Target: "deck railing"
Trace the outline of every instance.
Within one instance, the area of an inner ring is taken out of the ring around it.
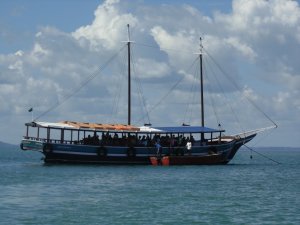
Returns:
[[[41,138],[33,137],[23,136],[23,138],[27,140],[31,140],[38,141],[46,143],[64,144],[83,144],[82,141],[76,141],[62,140],[64,141],[57,139],[51,139]]]

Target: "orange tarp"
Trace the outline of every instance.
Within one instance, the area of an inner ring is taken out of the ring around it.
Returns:
[[[81,128],[103,130],[107,130],[124,131],[138,131],[141,130],[137,127],[131,126],[132,125],[114,124],[108,124],[90,123],[79,122],[69,121],[64,121],[60,123],[68,124],[77,128]]]

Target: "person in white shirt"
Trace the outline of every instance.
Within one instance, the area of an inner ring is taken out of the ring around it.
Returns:
[[[191,141],[188,141],[186,145],[187,151],[190,156],[191,152],[192,145]]]

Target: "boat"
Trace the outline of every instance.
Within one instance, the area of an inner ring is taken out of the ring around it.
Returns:
[[[154,126],[147,124],[140,126],[135,126],[131,124],[131,72],[130,51],[131,42],[129,37],[127,43],[128,55],[128,119],[127,124],[110,124],[70,121],[69,120],[57,122],[43,122],[34,120],[25,124],[26,128],[26,133],[23,138],[20,145],[22,150],[31,150],[41,152],[44,156],[44,163],[100,164],[127,165],[209,165],[226,164],[230,162],[242,145],[244,145],[253,139],[262,129],[254,130],[232,135],[225,135],[225,129],[205,127],[203,84],[202,58],[203,56],[201,43],[199,57],[200,62],[201,118],[201,124],[194,126],[184,124],[180,126]]]

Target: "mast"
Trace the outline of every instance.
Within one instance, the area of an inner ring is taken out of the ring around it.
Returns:
[[[201,95],[201,126],[203,127],[205,126],[204,119],[204,102],[203,91],[204,93],[203,86],[203,71],[202,66],[203,68],[202,63],[202,53],[203,47],[202,43],[202,39],[200,36],[200,51],[199,55],[200,61],[200,79]],[[203,142],[204,138],[204,133],[201,133],[201,139]]]
[[[130,35],[129,24],[127,24],[128,32],[128,39],[127,43],[128,51],[128,123],[126,124],[131,125],[131,67],[130,56],[131,58],[130,53]]]

